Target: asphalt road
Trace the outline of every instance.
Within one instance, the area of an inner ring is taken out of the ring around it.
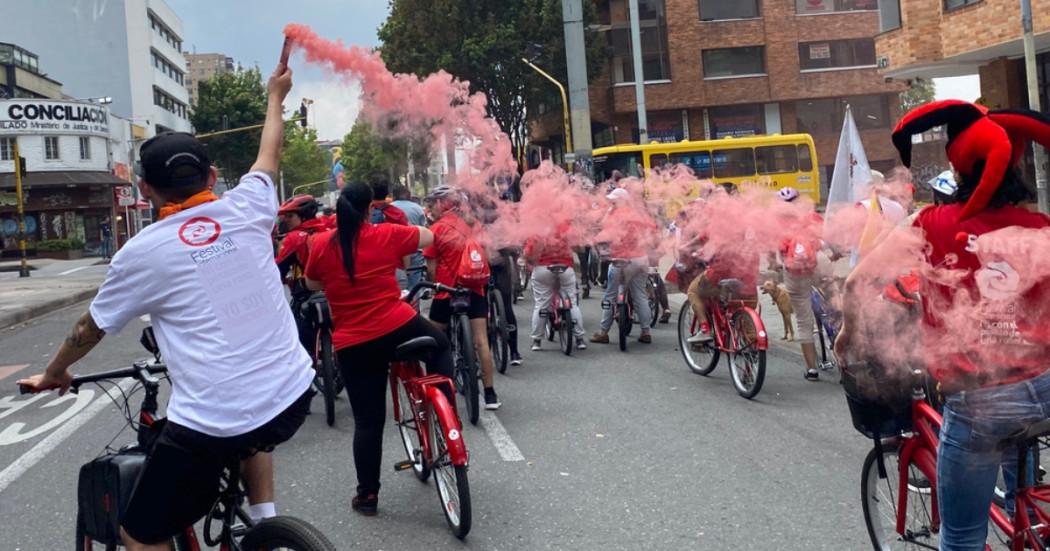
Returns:
[[[801,377],[800,358],[777,347],[770,351],[766,384],[755,401],[736,396],[723,362],[709,378],[690,374],[679,356],[673,324],[657,326],[652,346],[633,342],[625,354],[612,345],[594,345],[568,359],[552,348],[530,353],[526,336],[521,339],[526,364],[496,378],[504,407],[486,421],[503,426],[524,460],[504,461],[485,428],[468,426],[464,434],[471,453],[470,479],[475,525],[464,543],[448,532],[432,482],[423,485],[409,472],[394,473],[392,465],[404,457],[395,429],[387,424],[380,516],[367,519],[352,512],[349,505],[356,482],[351,454],[352,420],[346,399],[339,399],[337,428],[325,426],[320,404],[294,439],[277,450],[278,511],[310,520],[341,549],[616,550],[664,549],[837,550],[869,548],[859,500],[860,467],[869,443],[853,431],[837,378],[810,384]],[[13,383],[18,376],[40,370],[86,304],[63,310],[0,334],[0,549],[25,550],[69,549],[72,545],[78,466],[98,455],[120,430],[122,420],[114,407],[94,401],[107,399],[98,391],[88,400],[18,396]],[[74,369],[81,374],[120,367],[146,355],[136,342],[143,323],[137,321],[119,335],[110,336]],[[600,311],[598,299],[583,301],[588,333],[595,329]],[[519,319],[527,320],[532,302],[518,304]],[[126,430],[116,442],[129,442],[134,437]]]

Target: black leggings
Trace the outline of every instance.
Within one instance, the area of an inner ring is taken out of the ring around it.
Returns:
[[[492,271],[495,278],[496,287],[502,296],[505,307],[507,321],[513,328],[509,333],[509,348],[512,354],[518,354],[518,335],[516,315],[514,311],[512,298],[513,286],[512,278],[517,277],[516,272],[516,262],[513,256],[508,255],[504,255],[504,264],[501,266],[493,266]]]
[[[353,441],[353,452],[358,481],[357,495],[377,494],[380,487],[380,472],[382,456],[382,436],[386,415],[386,395],[389,367],[397,347],[410,339],[422,336],[434,337],[440,347],[427,364],[427,373],[453,377],[453,365],[448,338],[428,320],[418,315],[410,321],[392,332],[370,341],[338,350],[337,355],[353,411],[355,430]],[[454,396],[450,403],[455,406]]]

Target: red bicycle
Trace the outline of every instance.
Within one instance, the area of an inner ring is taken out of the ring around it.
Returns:
[[[713,331],[713,340],[691,344],[688,340],[699,332],[700,324],[688,302],[682,305],[678,322],[679,346],[687,365],[694,373],[706,376],[714,370],[722,352],[726,355],[733,385],[740,396],[750,399],[757,395],[764,382],[768,344],[767,333],[761,318],[756,311],[747,304],[747,300],[739,297],[744,284],[738,279],[727,279],[717,282],[720,292],[717,300],[707,300],[707,308],[710,325]]]
[[[454,406],[447,397],[456,394],[453,380],[440,374],[427,375],[422,362],[429,358],[437,348],[437,342],[431,337],[418,337],[401,344],[395,351],[395,361],[391,363],[389,376],[393,402],[394,416],[408,459],[394,465],[397,471],[412,469],[419,481],[426,482],[433,471],[438,495],[447,523],[456,537],[462,540],[470,532],[472,518],[469,484],[467,475],[469,456],[462,432],[462,424]],[[435,283],[421,282],[407,295],[406,300],[412,303],[420,290],[424,288],[447,292],[455,292],[451,288]]]
[[[569,290],[561,288],[560,277],[569,267],[562,265],[551,265],[547,267],[554,279],[551,291],[552,295],[549,309],[541,312],[541,316],[545,317],[545,331],[548,341],[553,341],[558,337],[560,350],[567,356],[571,355],[575,339],[574,322],[571,311],[572,305],[572,297]]]

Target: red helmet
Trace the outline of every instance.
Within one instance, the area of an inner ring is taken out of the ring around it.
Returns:
[[[305,194],[294,196],[281,205],[278,212],[279,215],[292,214],[298,214],[301,218],[305,220],[314,218],[318,211],[318,203],[312,195]]]

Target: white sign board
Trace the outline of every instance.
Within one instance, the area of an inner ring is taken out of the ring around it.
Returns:
[[[831,59],[831,52],[830,43],[818,43],[809,45],[809,59]]]
[[[134,196],[133,190],[131,186],[116,186],[114,189],[118,205],[123,207],[135,205],[136,199]]]
[[[0,135],[16,135],[49,133],[60,134],[109,136],[109,111],[106,106],[85,102],[26,99],[0,100]]]

